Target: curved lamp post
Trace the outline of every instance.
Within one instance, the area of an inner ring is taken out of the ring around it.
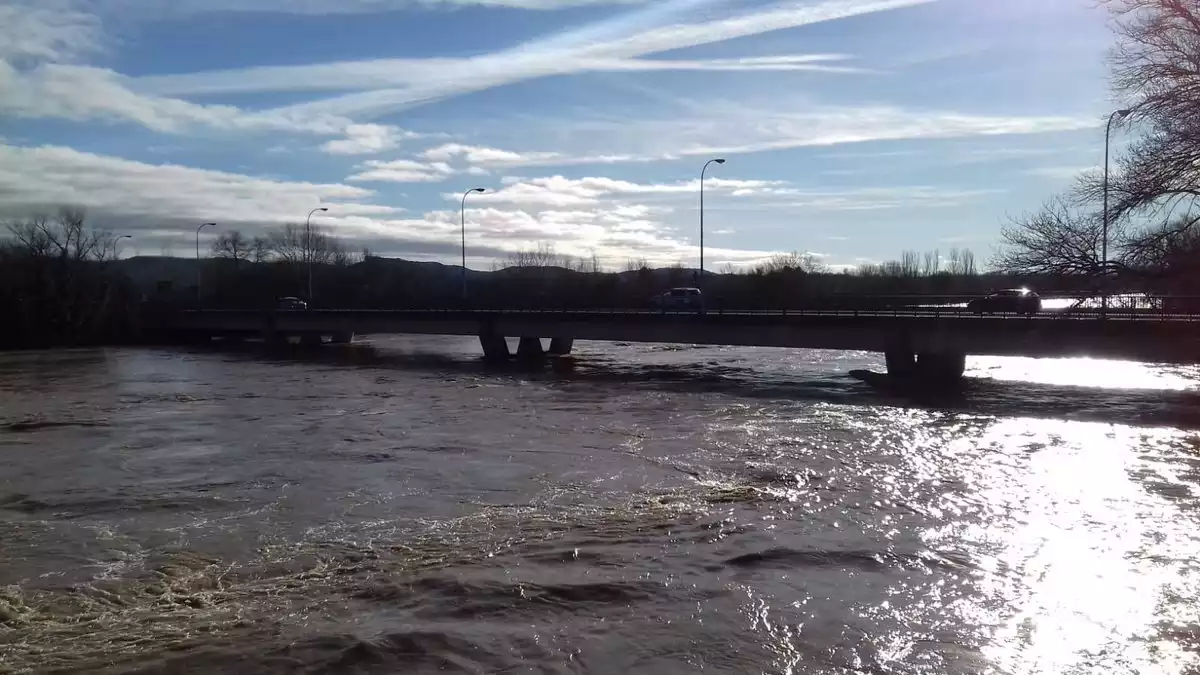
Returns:
[[[118,247],[119,245],[119,241],[123,239],[132,239],[132,235],[125,234],[127,235],[121,235],[115,238],[113,242],[114,248],[114,258],[119,259],[120,255]]]
[[[311,219],[314,213],[319,212],[327,212],[329,208],[323,207],[318,207],[311,210],[306,218],[305,237],[305,254],[307,270],[308,302],[313,303],[312,264],[312,260],[313,256],[312,251]]]
[[[465,202],[468,195],[472,193],[482,193],[486,191],[484,188],[477,187],[465,191],[462,198],[460,208],[461,240],[461,258],[462,268],[461,272],[462,282],[462,298],[465,304],[467,297],[467,272],[465,250]]]
[[[704,183],[705,173],[709,165],[713,163],[724,164],[726,160],[723,158],[715,158],[707,161],[702,168],[700,180],[700,206],[699,215],[700,237],[700,279],[702,282],[705,269],[704,258]]]
[[[196,229],[195,248],[197,275],[197,303],[200,304],[201,300],[201,292],[202,270],[200,262],[199,235],[202,229],[206,227],[215,227],[217,223],[211,222],[200,224]]]
[[[1108,275],[1109,271],[1108,248],[1109,210],[1109,153],[1111,130],[1114,120],[1123,119],[1133,112],[1132,109],[1121,109],[1115,111],[1109,116],[1106,128],[1105,141],[1105,151],[1103,181],[1102,248],[1102,298],[1101,317],[1105,318],[1107,314],[1108,302]]]

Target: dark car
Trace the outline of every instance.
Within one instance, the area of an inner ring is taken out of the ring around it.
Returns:
[[[305,310],[309,307],[306,302],[296,297],[284,297],[279,299],[277,306],[277,310]]]
[[[658,309],[671,310],[698,309],[703,306],[703,297],[700,289],[692,287],[680,287],[671,289],[650,299],[651,306]]]
[[[1038,294],[1026,288],[1001,290],[984,297],[974,299],[968,303],[967,308],[977,314],[992,313],[1015,313],[1029,315],[1035,314],[1041,310],[1041,301]]]

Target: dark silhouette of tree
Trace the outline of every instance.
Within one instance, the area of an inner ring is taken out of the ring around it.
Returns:
[[[1194,0],[1104,0],[1113,13],[1118,42],[1111,56],[1111,83],[1117,98],[1132,102],[1130,115],[1118,124],[1137,134],[1124,151],[1116,154],[1109,181],[1110,267],[1129,276],[1173,276],[1193,268],[1172,266],[1195,239],[1191,231],[1200,220],[1197,201],[1200,197],[1200,4]],[[1004,235],[1008,247],[1022,250],[1002,252],[995,261],[999,265],[1014,263],[1007,271],[1058,269],[1068,273],[1098,274],[1104,271],[1098,245],[1103,218],[1104,173],[1094,171],[1083,174],[1070,196],[1049,203],[1045,212],[1031,215],[1014,223]]]
[[[231,259],[236,263],[254,260],[254,241],[247,239],[240,231],[235,230],[221,233],[212,244],[212,254],[219,258]]]

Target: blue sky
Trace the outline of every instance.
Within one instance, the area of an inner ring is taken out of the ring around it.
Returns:
[[[1103,118],[1111,106],[1103,60],[1113,38],[1093,0],[263,0],[11,0],[0,8],[0,218],[16,218],[66,203],[85,206],[95,223],[134,235],[127,254],[190,253],[198,221],[253,234],[327,205],[319,222],[347,240],[381,254],[453,262],[459,255],[459,199],[468,187],[485,187],[467,200],[469,265],[485,269],[508,252],[550,241],[562,254],[597,255],[611,268],[633,258],[696,265],[699,168],[712,156],[729,160],[711,167],[705,184],[706,266],[747,265],[778,251],[813,251],[833,266],[887,259],[906,249],[969,247],[986,260],[1007,217],[1032,209],[1101,159]]]

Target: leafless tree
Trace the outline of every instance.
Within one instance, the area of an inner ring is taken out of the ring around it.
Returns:
[[[571,268],[571,262],[568,257],[560,255],[556,252],[554,245],[548,242],[539,242],[534,249],[526,249],[509,254],[507,267],[526,268],[547,268],[554,267]]]
[[[961,249],[956,247],[950,249],[945,268],[945,271],[952,275],[963,276],[969,276],[977,274],[975,255],[970,249]]]
[[[1063,196],[1049,200],[1040,211],[1018,218],[1002,230],[1003,247],[995,254],[992,265],[1000,271],[1014,274],[1081,275],[1097,275],[1101,270],[1102,224],[1097,214],[1077,207]]]
[[[1200,199],[1200,4],[1195,0],[1102,0],[1112,11],[1119,41],[1111,56],[1111,81],[1116,97],[1133,103],[1126,125],[1138,136],[1116,157],[1109,181],[1110,223],[1114,229],[1110,256],[1129,266],[1162,262],[1164,253],[1190,247]],[[1047,213],[1024,219],[1017,227],[1029,226],[1028,234],[1006,236],[1008,246],[1037,245],[1037,249],[1001,253],[1000,261],[1018,262],[1022,268],[1061,269],[1092,273],[1101,271],[1091,244],[1096,223],[1102,223],[1103,173],[1094,171],[1083,175],[1071,198],[1081,206],[1067,218],[1060,204],[1052,203]],[[1057,230],[1064,241],[1054,243],[1048,238]],[[1036,261],[1037,254],[1054,257]]]
[[[213,243],[212,252],[215,257],[230,259],[237,263],[253,260],[253,252],[254,242],[246,237],[239,231],[234,230],[220,234]]]
[[[628,272],[634,272],[642,270],[649,270],[650,268],[648,262],[645,258],[632,258],[627,260],[624,266],[624,270]]]
[[[257,263],[268,262],[272,257],[272,246],[270,238],[265,236],[257,236],[250,242],[249,251],[249,258],[252,262]]]
[[[86,225],[86,214],[81,208],[65,207],[53,218],[37,216],[26,221],[8,224],[7,228],[23,251],[36,257],[56,258],[73,262],[110,260],[116,256],[116,237],[109,231],[92,229]]]
[[[939,250],[935,249],[924,253],[920,276],[932,276],[936,274],[940,271],[940,255]]]
[[[756,274],[784,273],[788,272],[801,273],[820,273],[826,271],[826,267],[820,261],[818,257],[810,253],[800,253],[794,251],[790,253],[776,254],[766,261],[755,266],[753,270]]]

